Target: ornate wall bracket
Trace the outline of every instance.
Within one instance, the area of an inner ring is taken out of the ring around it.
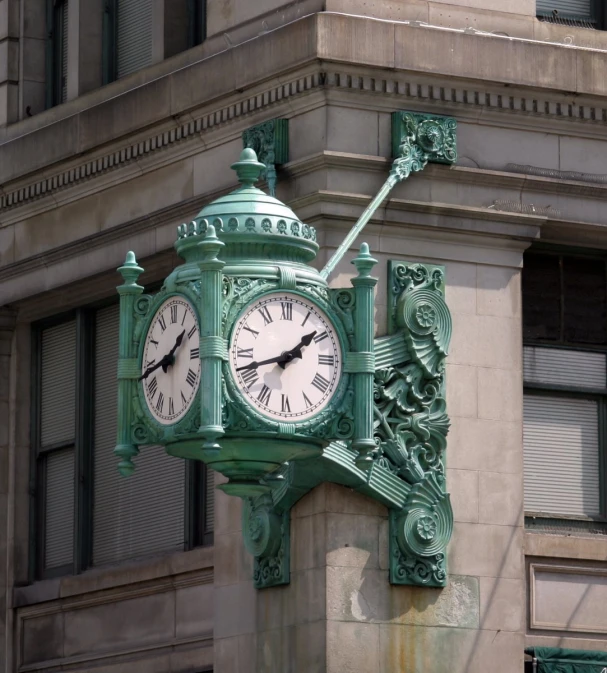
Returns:
[[[256,153],[259,161],[265,164],[265,170],[261,177],[267,181],[269,194],[275,196],[277,176],[276,167],[287,162],[289,149],[288,140],[288,119],[273,119],[252,127],[243,132],[243,147],[253,149]]]
[[[436,115],[422,114],[404,111],[392,112],[392,150],[394,160],[388,177],[382,187],[322,270],[320,275],[326,279],[339,263],[379,207],[397,183],[408,178],[411,173],[423,170],[428,162],[445,163],[452,164],[457,160],[456,141],[456,132],[457,122],[453,118]]]

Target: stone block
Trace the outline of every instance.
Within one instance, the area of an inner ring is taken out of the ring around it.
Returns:
[[[13,263],[15,254],[14,243],[15,230],[14,226],[6,226],[4,227],[0,227],[0,266],[4,266]]]
[[[213,588],[214,590],[214,638],[223,638],[256,632],[256,606],[257,596],[252,581]]]
[[[387,516],[387,509],[382,505],[376,501],[349,488],[335,484],[327,483],[326,504],[326,508],[327,512],[334,512],[348,514],[358,514],[383,517]]]
[[[349,568],[327,568],[327,620],[384,623],[415,624],[429,626],[449,626],[465,628],[477,628],[479,623],[479,587],[477,578],[451,575],[449,583],[444,589],[410,586],[394,586],[389,584],[387,572],[373,569]]]
[[[524,510],[523,501],[523,474],[513,474],[489,472],[479,472],[479,519],[481,523],[496,524],[511,526],[523,525]]]
[[[328,566],[352,566],[360,568],[378,568],[379,561],[378,556],[379,552],[378,545],[379,528],[382,518],[374,516],[328,513],[326,517],[327,546],[326,553],[326,561]]]
[[[590,537],[569,535],[564,536],[526,532],[524,542],[525,554],[529,557],[535,556],[542,557],[552,557],[570,559],[582,559],[592,561],[604,561],[607,557],[607,539],[601,536]]]
[[[177,638],[200,637],[206,634],[212,634],[213,628],[213,583],[207,583],[175,590],[175,634]]]
[[[24,39],[23,52],[23,79],[38,82],[45,82],[45,60],[46,40],[32,37]],[[18,66],[18,54],[15,54],[15,59],[17,62],[13,65],[16,73]],[[17,46],[15,43],[15,51],[18,52]]]
[[[318,58],[391,68],[395,66],[395,27],[391,23],[371,20],[363,18],[336,14],[318,14]]]
[[[291,520],[291,567],[292,571],[323,567],[326,563],[325,559],[326,549],[326,529],[327,523],[325,514],[318,514]]]
[[[477,371],[478,375],[478,412],[479,418],[494,420],[513,421],[522,422],[522,374],[521,370],[494,369],[479,367]]]
[[[241,569],[241,558],[243,551],[242,532],[219,534],[215,533],[214,538],[214,582],[216,586],[220,586],[237,583],[243,580]]]
[[[60,612],[22,619],[21,623],[22,633],[21,639],[22,645],[21,659],[24,664],[31,664],[40,663],[59,658],[63,656],[64,634],[64,615]],[[17,620],[21,617],[17,612]]]
[[[311,490],[297,502],[291,510],[291,517],[292,519],[321,513],[325,511],[326,503],[326,485],[323,483]]]
[[[501,577],[513,579],[522,579],[524,570],[522,545],[523,529],[519,527],[456,522],[449,547],[449,572],[461,575],[471,575],[491,577]]]
[[[234,84],[236,90],[248,86],[257,81],[266,80],[271,76],[315,59],[317,54],[317,48],[316,15],[310,15],[284,26],[278,30],[245,42],[233,50]]]
[[[478,9],[497,12],[507,12],[520,15],[535,16],[535,5],[533,0],[509,0],[507,3],[500,0],[431,0],[437,5],[445,5],[450,9],[459,9],[463,10]]]
[[[450,262],[445,265],[446,289],[445,295],[448,306],[451,313],[468,314],[475,314],[477,311],[477,298],[476,294],[477,280],[477,265],[453,262]]]
[[[499,170],[504,170],[508,163],[527,164],[547,168],[560,169],[560,161],[559,138],[555,135],[550,135],[533,131],[524,131],[517,129],[491,127],[465,122],[460,122],[457,129],[458,152],[460,159],[471,158],[479,167],[492,168]]]
[[[230,191],[237,187],[237,179],[235,173],[228,167],[237,160],[242,148],[242,141],[239,137],[193,157],[193,195],[199,195],[221,190]]]
[[[563,90],[577,90],[576,51],[551,45],[515,42],[498,37],[481,36],[433,29],[421,29],[401,24],[395,26],[395,67],[404,70],[430,72],[443,75],[485,80],[492,82],[551,88],[555,80],[560,82]],[[536,67],[529,69],[529,62],[535,63]],[[477,0],[485,4],[483,8],[488,9],[485,0]]]
[[[577,79],[575,92],[603,96],[607,93],[607,59],[604,52],[598,52],[583,50],[575,50],[575,55],[577,62]]]
[[[379,117],[377,112],[370,110],[361,110],[332,106],[327,108],[327,149],[335,151],[350,152],[355,151],[360,154],[378,155],[379,130],[378,132]],[[352,188],[352,192],[357,191]]]
[[[327,147],[327,113],[329,108],[326,105],[312,110],[308,110],[289,119],[289,161],[295,161],[322,151]]]
[[[174,637],[175,627],[175,594],[170,591],[156,594],[79,609],[66,610],[64,614],[65,623],[64,656],[89,655],[110,650],[128,649],[166,642]]]
[[[453,335],[449,357],[450,364],[464,364],[482,367],[492,367],[504,369],[520,370],[522,362],[522,351],[520,333],[520,323],[518,319],[493,316],[453,314]]]
[[[561,163],[560,168],[564,171],[576,171],[586,173],[607,174],[607,143],[594,139],[593,140],[577,137],[563,136],[560,142],[560,159]]]
[[[396,3],[384,0],[385,1],[374,2],[371,6],[366,0],[326,0],[326,10],[328,11],[361,16],[372,16],[381,19],[395,21],[402,21],[407,20],[428,22],[428,0],[408,0],[404,3]]]
[[[214,669],[218,671],[240,671],[239,662],[239,636],[224,637],[220,637],[215,633],[213,642],[214,650]]]
[[[80,153],[121,136],[137,131],[145,126],[165,119],[171,115],[171,84],[169,78],[164,77],[127,91],[124,93],[82,111],[77,117],[78,125],[78,145]]]
[[[375,624],[332,621],[328,621],[326,629],[326,673],[366,673],[377,670],[377,662],[379,658],[379,625]]]
[[[484,4],[481,9],[455,5],[454,0],[449,0],[449,4],[445,4],[440,0],[436,2],[429,2],[429,21],[430,25],[464,29],[470,27],[480,31],[491,32],[498,31],[502,34],[529,39],[533,39],[535,19],[535,8],[532,14],[522,16],[518,13],[511,13],[509,5],[504,3],[494,9],[488,10]]]
[[[452,423],[448,437],[448,463],[451,468],[473,470],[485,470],[493,472],[516,473],[521,473],[523,468],[523,455],[521,438],[522,430],[520,421],[510,422],[454,417]]]
[[[519,673],[523,668],[524,635],[497,631],[447,628],[430,628],[415,626],[406,627],[386,624],[380,626],[380,658],[379,673],[394,673],[394,671],[431,671],[435,673],[486,673],[488,664],[492,672],[505,673]]]
[[[475,471],[462,470],[456,469],[447,469],[447,490],[450,494],[454,515],[454,521],[475,523],[479,521],[479,473]]]
[[[477,368],[472,366],[450,364],[447,357],[446,379],[447,393],[447,412],[451,418],[458,417],[464,417],[475,418],[478,414],[478,398],[477,383],[478,379]]]
[[[298,666],[293,673],[326,673],[326,622],[322,621],[319,621],[308,624],[300,624],[295,627],[295,651],[291,661]]]
[[[521,632],[525,629],[526,609],[525,580],[498,578],[480,577],[480,629]]]
[[[479,265],[477,273],[477,309],[479,314],[509,317],[521,317],[521,303],[520,270],[500,267],[494,267]]]

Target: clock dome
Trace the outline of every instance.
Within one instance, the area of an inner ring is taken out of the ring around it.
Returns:
[[[220,253],[220,257],[226,264],[223,272],[228,275],[241,275],[246,268],[247,275],[266,275],[269,265],[291,266],[297,275],[324,284],[317,271],[308,265],[318,253],[315,228],[302,222],[288,206],[254,186],[265,166],[258,161],[254,150],[247,148],[242,151],[239,160],[230,166],[236,172],[240,186],[228,195],[219,198],[204,207],[193,221],[178,227],[178,238],[175,244],[177,252],[188,262],[196,260],[198,243],[203,239],[209,225],[213,225],[219,239],[225,244]]]

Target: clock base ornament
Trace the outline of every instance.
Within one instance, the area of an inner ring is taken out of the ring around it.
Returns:
[[[329,289],[327,278],[394,185],[432,161],[447,163],[455,161],[455,120],[434,116],[399,112],[393,114],[393,141],[397,154],[387,182],[321,273],[311,265],[319,249],[314,228],[300,221],[292,209],[253,186],[264,170],[273,189],[276,176],[268,166],[286,161],[286,124],[279,120],[246,138],[267,146],[270,131],[283,133],[283,155],[268,156],[261,164],[252,148],[245,148],[234,166],[240,185],[235,191],[208,204],[191,223],[179,225],[175,249],[184,262],[172,271],[157,294],[146,296],[137,281],[142,271],[131,252],[119,271],[125,281],[120,286],[119,424],[116,450],[122,475],[134,471],[133,459],[143,444],[162,444],[172,456],[203,461],[229,479],[217,488],[243,499],[243,533],[246,546],[255,558],[255,584],[259,589],[289,582],[290,510],[297,500],[325,480],[345,485],[383,503],[390,511],[390,582],[442,586],[447,581],[445,548],[451,534],[453,517],[445,486],[444,454],[449,423],[445,409],[444,362],[451,332],[450,316],[444,300],[444,274],[441,268],[395,261],[389,268],[389,335],[374,339],[374,260],[366,243],[352,262],[358,270],[350,288]]]

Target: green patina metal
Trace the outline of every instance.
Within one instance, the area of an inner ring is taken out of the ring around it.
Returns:
[[[259,177],[265,179],[268,185],[268,190],[271,196],[275,196],[277,176],[276,167],[288,162],[288,119],[273,119],[245,130],[242,135],[244,147],[253,149],[256,153],[258,160],[265,165],[265,169]]]
[[[353,263],[358,271],[351,288],[330,289],[325,280],[354,240],[351,234],[321,273],[309,264],[319,252],[314,228],[300,221],[290,208],[253,186],[262,174],[272,164],[286,162],[286,122],[275,120],[245,133],[244,142],[266,152],[264,164],[247,146],[234,166],[241,187],[206,206],[192,222],[179,226],[175,249],[185,261],[168,276],[159,294],[145,296],[136,281],[142,271],[131,252],[122,268],[119,380],[119,427],[116,453],[122,475],[131,474],[140,445],[161,443],[171,455],[203,461],[229,479],[218,488],[243,499],[243,536],[247,549],[255,556],[254,584],[259,588],[289,583],[290,510],[294,503],[324,480],[346,485],[383,503],[390,511],[390,581],[441,587],[446,581],[445,547],[452,531],[452,515],[444,480],[444,453],[449,422],[445,410],[444,363],[451,332],[450,316],[444,300],[444,272],[440,267],[396,262],[389,266],[389,335],[374,340],[374,290],[377,280],[370,274],[377,263],[364,243]],[[237,321],[256,300],[280,291],[305,299],[327,315],[343,355],[343,370],[329,403],[312,417],[275,421],[246,401],[229,366],[229,349]],[[149,413],[139,381],[145,336],[158,307],[173,294],[187,299],[196,310],[200,331],[200,387],[190,408],[173,425],[160,425]],[[399,152],[385,186],[352,230],[357,234],[395,184],[431,161],[455,160],[455,120],[408,113],[393,114],[393,140]]]

